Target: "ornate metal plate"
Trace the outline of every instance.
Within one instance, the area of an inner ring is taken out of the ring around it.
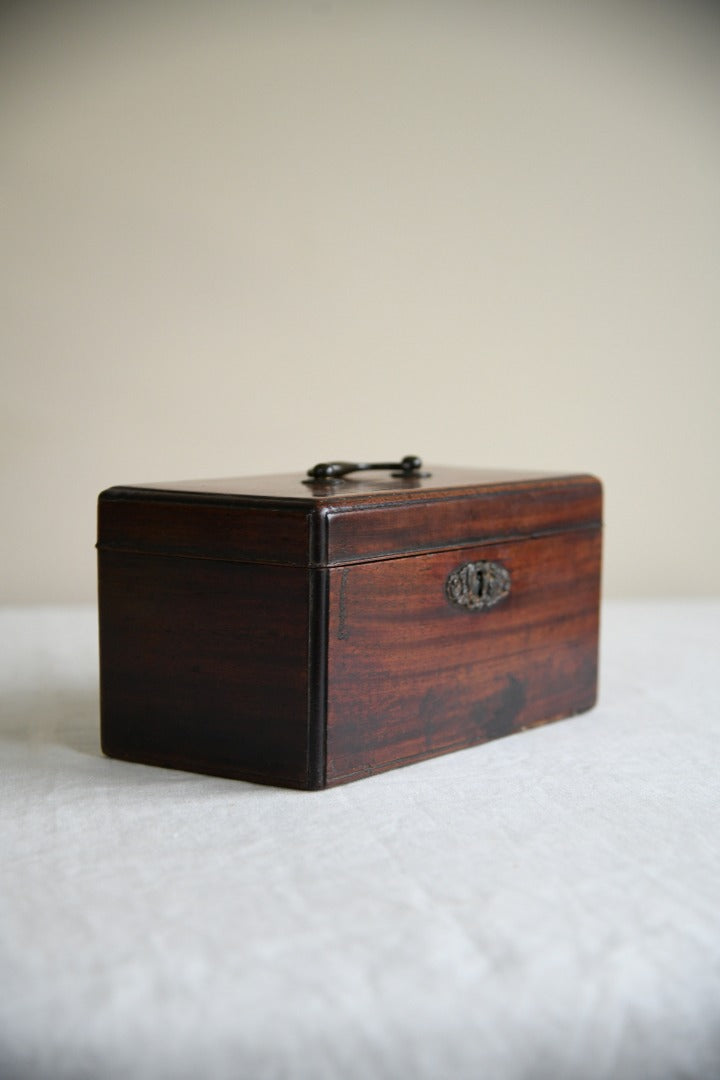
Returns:
[[[499,563],[490,561],[467,562],[449,574],[445,588],[448,600],[453,604],[470,611],[486,610],[503,600],[510,592],[511,582],[509,571]]]

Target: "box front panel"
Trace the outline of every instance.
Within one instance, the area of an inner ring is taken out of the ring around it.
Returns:
[[[300,568],[250,565],[209,560],[143,555],[100,550],[99,563],[102,743],[106,754],[130,760],[220,775],[308,787],[308,571]]]
[[[549,536],[335,568],[330,571],[328,656],[327,782],[338,783],[491,739],[591,708],[596,696],[601,531],[595,527]]]

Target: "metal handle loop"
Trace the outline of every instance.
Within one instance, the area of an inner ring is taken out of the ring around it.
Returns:
[[[352,472],[377,470],[390,470],[393,477],[404,478],[427,476],[428,474],[421,472],[422,462],[419,457],[412,455],[407,455],[400,462],[392,463],[371,463],[338,461],[318,464],[309,469],[307,474],[310,480],[304,482],[341,480]]]

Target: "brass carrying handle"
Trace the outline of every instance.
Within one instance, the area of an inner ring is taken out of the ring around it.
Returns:
[[[419,457],[412,455],[407,455],[399,463],[370,463],[338,461],[318,464],[309,469],[307,474],[310,479],[307,483],[324,480],[329,481],[341,480],[351,473],[359,471],[382,470],[389,470],[394,478],[408,478],[426,476],[430,474],[420,472],[423,463]]]

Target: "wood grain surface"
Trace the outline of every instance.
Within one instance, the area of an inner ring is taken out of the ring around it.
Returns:
[[[109,756],[188,770],[299,787],[317,786],[318,763],[308,760],[312,747],[320,753],[318,740],[309,735],[308,687],[310,582],[307,569],[99,551],[100,583],[101,728],[103,749]]]
[[[600,543],[599,529],[588,529],[560,535],[333,569],[330,573],[327,744],[327,782],[332,784],[491,739],[590,708],[596,698]],[[447,575],[466,561],[497,560],[511,573],[510,596],[486,611],[470,611],[453,606],[444,595]]]
[[[334,484],[304,484],[301,476],[235,479],[201,482],[186,481],[175,486],[113,487],[100,494],[98,505],[98,545],[105,549],[290,565],[323,567],[411,553],[466,546],[501,539],[544,534],[600,524],[602,495],[599,481],[588,475],[549,476],[510,472],[433,467],[431,477],[380,481],[347,479]],[[263,478],[271,494],[259,495]]]

